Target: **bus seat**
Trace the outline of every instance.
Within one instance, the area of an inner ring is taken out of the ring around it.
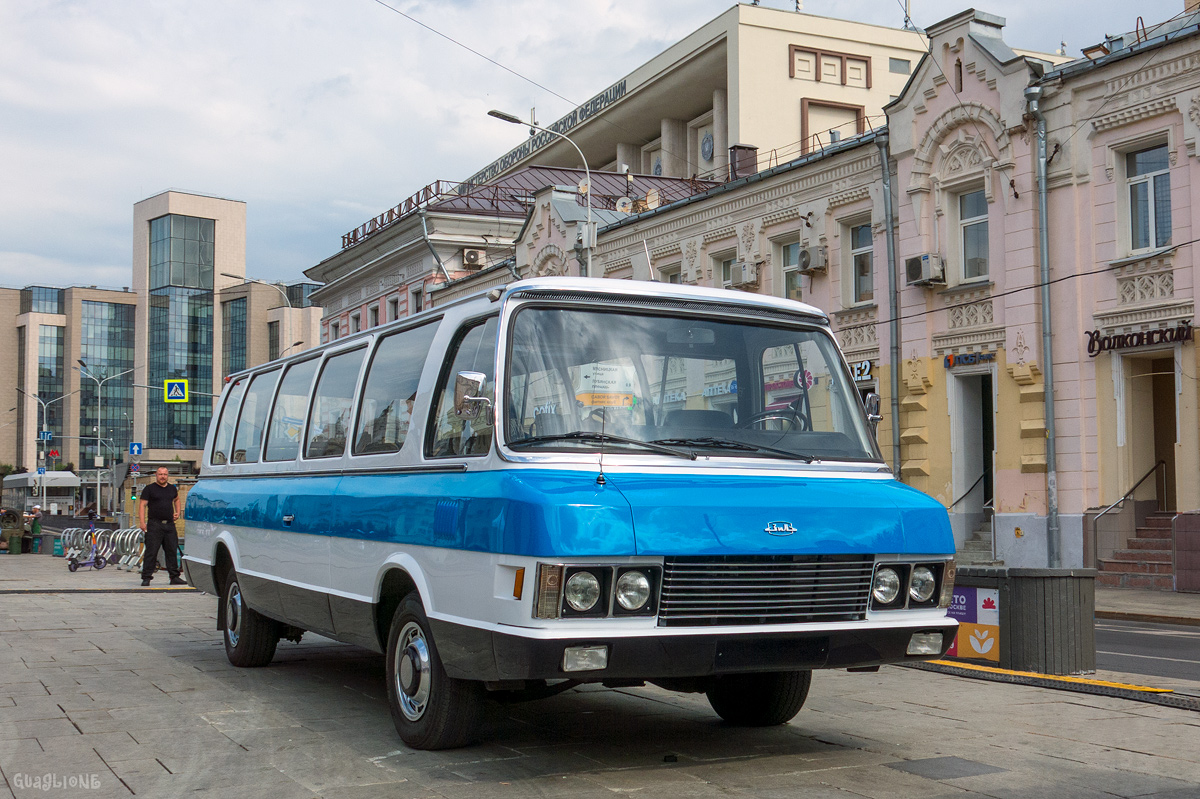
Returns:
[[[558,435],[567,432],[566,416],[555,413],[539,413],[535,415],[533,425],[533,435],[537,436],[550,435]]]

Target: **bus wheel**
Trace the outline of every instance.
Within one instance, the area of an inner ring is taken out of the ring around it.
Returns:
[[[246,604],[241,591],[238,577],[234,569],[230,567],[226,577],[222,599],[225,613],[224,644],[229,662],[238,667],[260,667],[269,664],[273,658],[280,636],[278,623],[258,613]]]
[[[811,680],[811,671],[785,672],[730,675],[718,678],[706,695],[714,711],[728,723],[740,726],[772,726],[786,723],[800,711],[807,697]]]
[[[433,750],[457,748],[472,742],[479,723],[482,703],[481,683],[449,678],[443,669],[419,595],[414,591],[406,596],[396,609],[390,628],[386,665],[388,698],[393,721],[402,740],[411,748]]]

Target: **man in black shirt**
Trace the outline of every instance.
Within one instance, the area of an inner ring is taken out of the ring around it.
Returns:
[[[160,467],[156,470],[155,482],[146,486],[141,493],[138,505],[139,526],[144,532],[145,545],[142,569],[142,586],[149,586],[157,564],[159,549],[163,550],[171,585],[186,585],[181,577],[177,558],[178,540],[174,522],[180,517],[178,490],[176,486],[168,483],[168,468]]]

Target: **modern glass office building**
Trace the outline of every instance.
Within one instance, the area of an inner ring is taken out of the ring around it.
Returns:
[[[79,357],[86,365],[87,373],[104,382],[99,404],[100,421],[97,425],[97,382],[86,377],[80,381],[79,408],[79,450],[81,467],[92,467],[98,453],[102,458],[105,466],[122,460],[132,439],[134,412],[134,367],[135,305],[89,300],[83,300],[81,304],[80,339]],[[97,434],[100,439],[99,454],[97,450]]]
[[[213,393],[213,313],[215,220],[168,213],[150,221],[148,386],[158,387],[168,379],[187,379],[189,392],[203,398]],[[211,414],[211,402],[166,403],[152,388],[147,395],[147,449],[202,449]]]
[[[247,297],[240,297],[222,303],[222,351],[223,377],[246,368]]]
[[[37,396],[45,403],[43,411],[45,429],[49,429],[56,438],[60,439],[64,435],[63,416],[64,372],[64,328],[59,325],[38,325],[38,347]]]

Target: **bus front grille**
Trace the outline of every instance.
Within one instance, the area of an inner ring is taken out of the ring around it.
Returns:
[[[665,559],[659,611],[659,626],[704,626],[773,624],[861,620],[865,617],[874,563],[871,555],[830,555],[796,556],[764,556],[669,557]]]

